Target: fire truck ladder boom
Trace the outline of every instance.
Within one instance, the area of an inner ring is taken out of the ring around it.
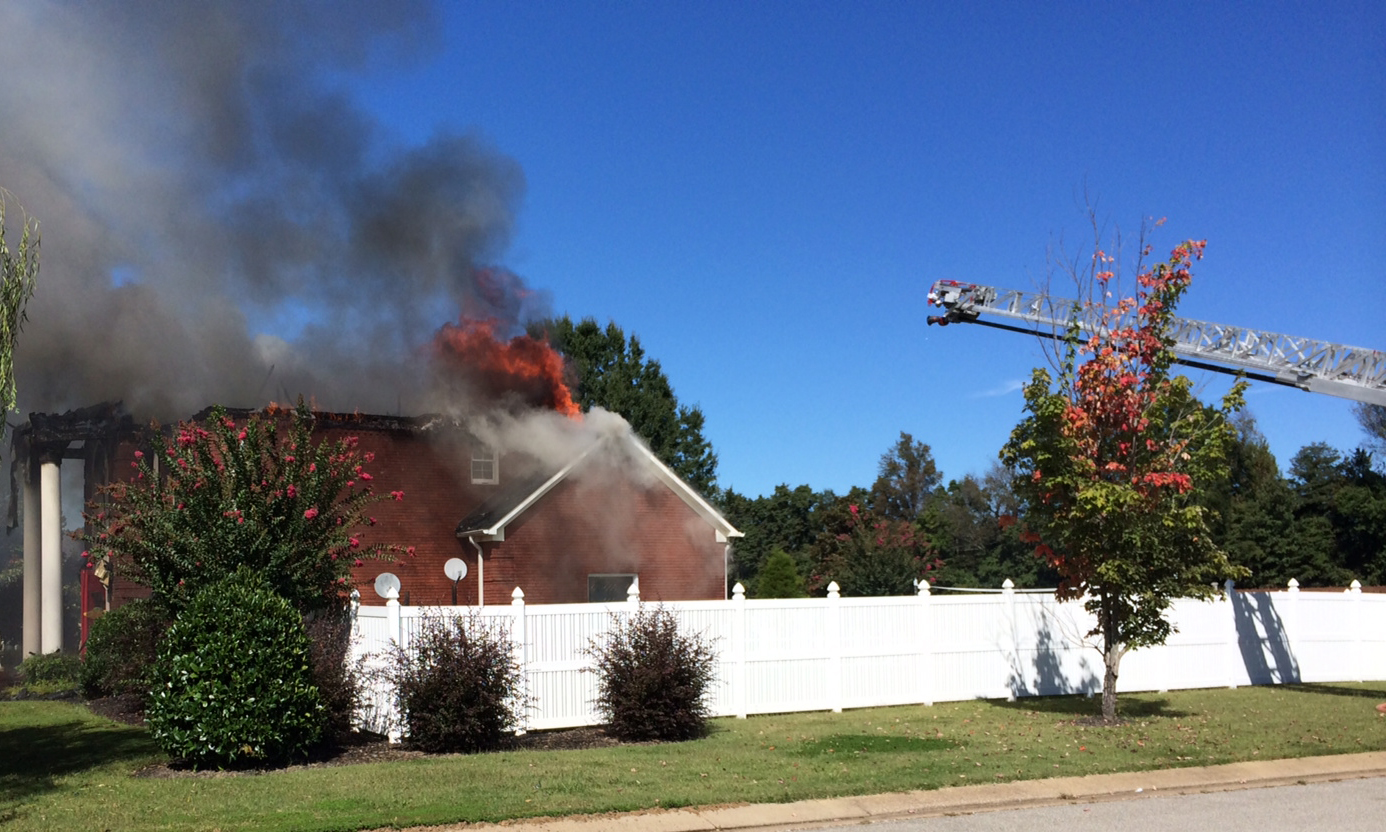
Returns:
[[[1174,317],[1169,332],[1177,362],[1192,367],[1232,374],[1386,407],[1386,352],[1343,345],[1314,339]],[[944,314],[928,317],[928,324],[971,323],[1063,340],[1075,315],[1078,328],[1085,335],[1109,326],[1109,307],[1029,292],[939,279],[929,290],[929,303],[942,309]],[[1017,322],[1021,325],[1003,323],[992,318]]]

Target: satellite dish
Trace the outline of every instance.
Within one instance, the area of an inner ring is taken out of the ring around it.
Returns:
[[[401,585],[399,578],[395,575],[388,572],[379,574],[374,583],[374,589],[377,594],[383,598],[389,600],[398,599]]]
[[[444,565],[444,571],[446,576],[453,581],[458,581],[466,577],[468,570],[467,564],[461,558],[450,558]]]

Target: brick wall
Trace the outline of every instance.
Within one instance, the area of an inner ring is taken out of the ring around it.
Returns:
[[[722,599],[725,595],[724,545],[714,541],[714,530],[672,492],[657,482],[646,488],[614,470],[580,471],[555,488],[506,530],[506,541],[485,543],[486,604],[509,604],[512,590],[520,585],[530,603],[586,602],[588,573],[639,573],[643,599],[652,600]],[[501,459],[499,485],[470,483],[470,449],[462,433],[358,428],[348,424],[317,431],[315,437],[326,442],[355,435],[361,451],[376,455],[366,469],[373,474],[376,494],[404,491],[403,501],[387,499],[371,509],[377,525],[360,531],[364,543],[391,543],[415,548],[415,555],[394,561],[367,559],[352,572],[365,604],[384,604],[371,587],[378,574],[388,571],[400,577],[403,602],[413,605],[450,604],[453,584],[442,571],[445,561],[458,556],[468,564],[468,575],[458,585],[458,603],[477,603],[477,558],[474,546],[454,536],[457,523],[481,502],[505,486],[515,460]],[[113,607],[131,598],[147,596],[147,590],[122,578],[117,564],[112,590]],[[115,450],[111,470],[114,478],[127,476],[135,447],[127,443]]]

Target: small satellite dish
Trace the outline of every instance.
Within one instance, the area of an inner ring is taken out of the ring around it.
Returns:
[[[467,564],[461,558],[450,558],[444,565],[444,571],[446,576],[453,581],[458,581],[466,577],[468,570]]]
[[[379,596],[388,600],[398,598],[401,585],[399,578],[395,575],[388,572],[379,574],[374,583],[374,590]]]

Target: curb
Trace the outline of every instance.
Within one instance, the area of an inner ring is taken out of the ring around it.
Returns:
[[[744,829],[785,830],[911,817],[929,817],[1030,808],[1081,802],[1098,802],[1291,785],[1386,776],[1386,752],[1367,753],[1245,762],[1213,766],[1156,770],[941,788],[936,790],[812,800],[790,803],[648,811],[636,813],[518,820],[497,824],[464,824],[414,828],[431,832],[458,832],[464,830],[519,828],[529,832],[591,832],[637,830],[653,832],[706,832]]]

